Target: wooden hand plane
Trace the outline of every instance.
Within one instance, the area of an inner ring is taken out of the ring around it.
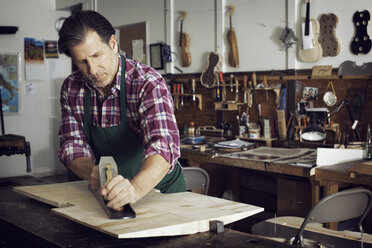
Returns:
[[[117,165],[113,157],[109,156],[102,156],[99,163],[99,167],[100,185],[100,189],[93,189],[89,183],[88,188],[93,194],[99,203],[110,219],[131,219],[136,217],[136,214],[132,208],[129,203],[125,205],[119,210],[115,210],[107,206],[107,201],[102,195],[100,191],[110,180],[118,174]]]

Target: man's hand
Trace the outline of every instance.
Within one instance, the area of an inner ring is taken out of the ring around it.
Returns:
[[[137,200],[135,189],[128,179],[127,179],[120,175],[117,175],[108,182],[106,186],[102,188],[101,193],[108,201],[108,202],[107,206],[116,210],[120,210],[122,209],[120,208],[128,203],[135,203]]]
[[[169,171],[170,165],[161,155],[155,154],[145,159],[143,163],[140,171],[135,175],[133,179],[129,181],[129,180],[120,175],[114,177],[101,191],[103,196],[107,197],[108,202],[107,206],[117,210],[120,210],[121,207],[128,203],[134,203],[139,200],[155,187],[167,173]]]

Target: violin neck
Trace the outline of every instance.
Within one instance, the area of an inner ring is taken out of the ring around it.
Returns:
[[[183,20],[181,20],[180,30],[180,34],[179,45],[181,48],[182,44],[182,40],[183,26]]]

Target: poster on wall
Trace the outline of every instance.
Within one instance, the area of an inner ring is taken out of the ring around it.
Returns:
[[[2,108],[4,113],[17,113],[19,108],[18,105],[18,79],[19,67],[18,63],[19,59],[18,60],[19,55],[15,53],[14,54],[10,53],[0,53],[0,85],[2,104]]]
[[[25,76],[26,80],[45,80],[46,78],[46,67],[44,61],[44,43],[42,40],[38,40],[34,38],[26,38],[25,36],[24,40],[25,72]]]

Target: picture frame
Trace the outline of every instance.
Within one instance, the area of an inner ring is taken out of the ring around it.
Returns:
[[[163,49],[163,44],[161,43],[156,43],[154,44],[150,44],[150,65],[155,69],[159,70],[164,69]]]

